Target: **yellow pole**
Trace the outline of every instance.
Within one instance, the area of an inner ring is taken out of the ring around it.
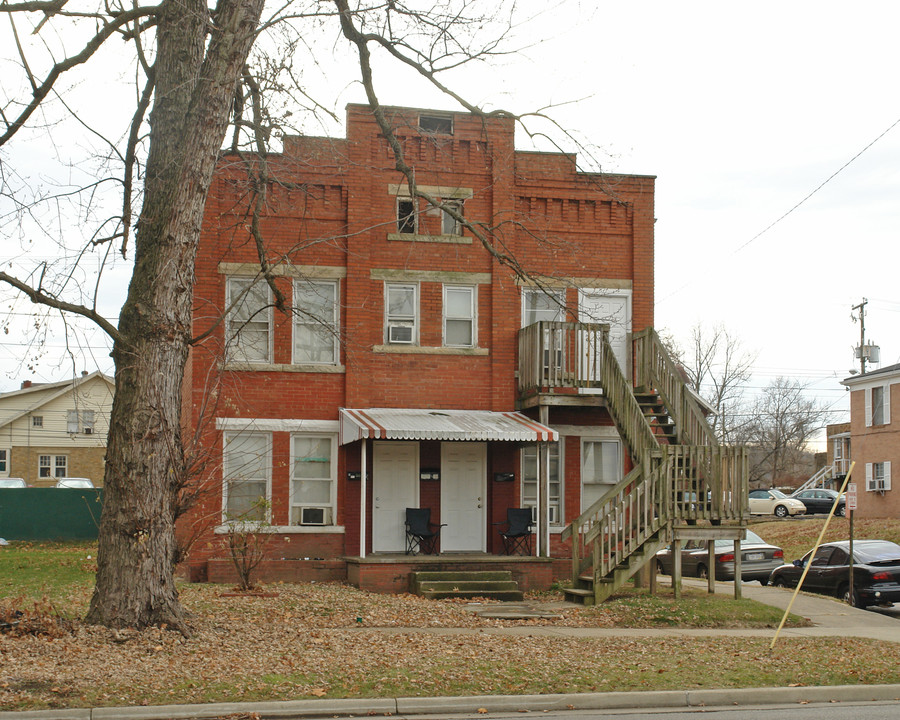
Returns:
[[[794,602],[801,589],[804,580],[817,550],[820,545],[840,499],[841,494],[844,492],[856,462],[851,463],[840,490],[827,517],[813,549],[809,556],[809,560],[806,565],[801,576],[774,636],[770,644],[770,651],[774,646],[790,612]]]

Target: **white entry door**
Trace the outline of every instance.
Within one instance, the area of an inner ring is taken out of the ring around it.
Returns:
[[[372,552],[405,552],[405,511],[407,507],[419,507],[419,471],[418,442],[374,442],[373,447],[373,477]]]
[[[487,448],[486,443],[466,442],[444,442],[441,446],[441,523],[447,524],[441,531],[441,552],[484,552],[486,548],[486,512]]]
[[[625,377],[631,378],[630,345],[632,317],[631,304],[631,290],[597,289],[582,289],[579,298],[579,318],[581,322],[605,323],[610,325],[609,340],[616,358]],[[591,348],[588,352],[594,352]]]

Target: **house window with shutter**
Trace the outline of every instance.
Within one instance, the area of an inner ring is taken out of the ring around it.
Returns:
[[[866,463],[866,490],[874,492],[882,492],[891,490],[891,463],[887,461],[882,462]]]
[[[867,427],[890,424],[890,386],[888,385],[870,387],[865,390],[865,419]]]

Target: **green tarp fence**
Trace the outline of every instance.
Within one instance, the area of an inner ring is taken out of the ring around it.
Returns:
[[[88,540],[97,539],[103,498],[103,489],[34,488],[12,489],[0,489],[0,537],[10,541],[21,540],[37,541],[44,540]]]

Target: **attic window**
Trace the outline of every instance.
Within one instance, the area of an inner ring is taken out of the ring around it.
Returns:
[[[37,428],[43,428],[43,416],[32,416],[32,427]]]
[[[419,115],[419,128],[424,131],[429,133],[453,135],[453,122],[452,117],[447,116],[427,115]]]
[[[417,230],[417,221],[415,204],[412,199],[406,198],[400,198],[397,202],[397,220],[399,233],[414,234]]]

